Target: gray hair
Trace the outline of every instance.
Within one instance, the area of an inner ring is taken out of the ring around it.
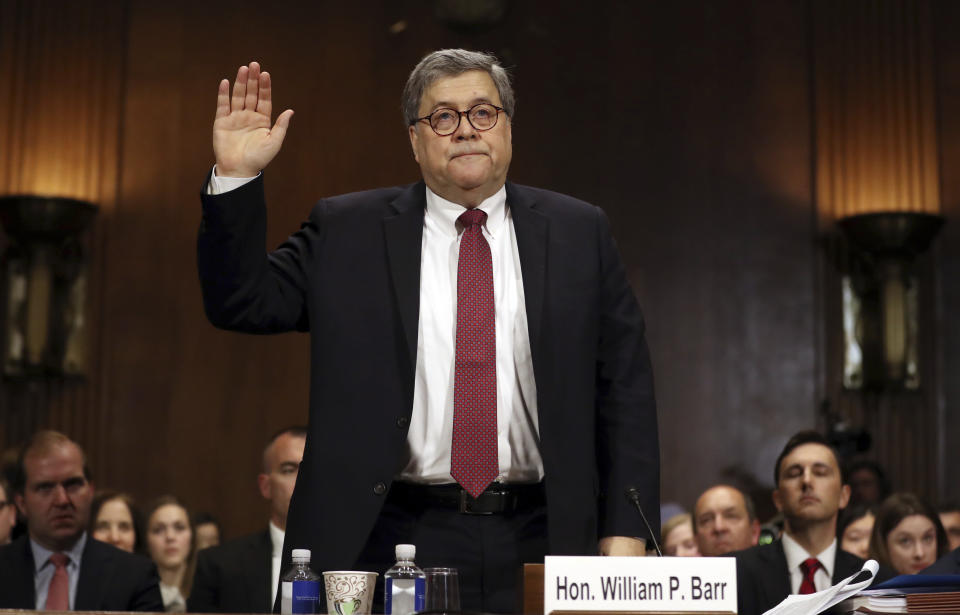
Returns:
[[[420,103],[425,91],[438,80],[442,78],[456,76],[472,70],[479,70],[488,73],[496,86],[502,106],[508,116],[512,119],[515,107],[515,98],[509,75],[493,54],[459,49],[443,49],[428,54],[418,63],[409,76],[402,93],[401,108],[406,124],[412,125],[418,120]]]

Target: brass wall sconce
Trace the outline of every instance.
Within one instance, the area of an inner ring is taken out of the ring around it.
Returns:
[[[914,259],[928,248],[945,221],[940,215],[911,212],[883,212],[854,215],[841,219],[838,223],[845,237],[854,249],[851,270],[843,277],[844,387],[850,389],[896,389],[917,390],[920,385],[919,346],[919,302],[918,279],[913,267]]]
[[[91,203],[62,197],[0,196],[0,220],[9,240],[3,254],[0,281],[3,297],[2,314],[2,374],[9,378],[83,376],[87,365],[87,259],[82,239],[83,233],[97,213],[97,207]]]

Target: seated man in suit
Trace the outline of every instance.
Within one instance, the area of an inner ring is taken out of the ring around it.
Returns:
[[[29,440],[20,454],[18,479],[14,488],[17,507],[27,520],[28,533],[0,550],[0,608],[49,610],[130,611],[163,611],[156,566],[147,559],[93,539],[86,532],[94,490],[82,449],[63,434],[52,431],[40,431]]]
[[[278,585],[281,557],[289,504],[304,452],[306,433],[305,427],[289,427],[275,434],[269,441],[263,453],[263,472],[257,476],[260,494],[270,503],[270,519],[268,529],[198,552],[196,572],[188,606],[190,612],[264,613],[272,611]]]
[[[752,499],[737,488],[727,485],[716,485],[706,490],[697,500],[693,515],[693,527],[699,551],[702,556],[717,556],[744,549],[757,544],[760,532],[760,526]]]
[[[793,436],[787,443],[777,459],[774,472],[776,488],[773,493],[774,503],[785,519],[782,538],[767,545],[759,545],[733,554],[737,559],[738,615],[758,615],[778,604],[790,594],[811,593],[825,589],[860,570],[865,561],[838,548],[836,537],[836,524],[839,510],[847,505],[851,488],[843,483],[837,454],[825,438],[815,431],[804,431]],[[892,571],[881,567],[876,580],[893,577]]]

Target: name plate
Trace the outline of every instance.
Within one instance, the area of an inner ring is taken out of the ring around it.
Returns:
[[[720,557],[633,557],[547,556],[545,560],[544,587],[544,612],[548,615],[554,611],[635,611],[737,612],[736,562],[734,558]]]

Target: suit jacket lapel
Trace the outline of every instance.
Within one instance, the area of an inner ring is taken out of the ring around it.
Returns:
[[[833,573],[831,582],[835,584],[861,570],[864,561],[857,557],[841,549],[838,543],[836,552]]]
[[[245,555],[247,560],[242,567],[248,574],[247,582],[248,604],[253,605],[259,605],[261,609],[265,609],[264,613],[272,611],[273,605],[270,601],[271,595],[270,583],[276,583],[278,579],[271,579],[273,562],[272,557],[272,545],[269,529],[260,535],[258,540],[250,545],[251,547]]]
[[[3,570],[2,574],[9,577],[3,581],[2,585],[10,592],[14,600],[9,606],[10,608],[31,609],[36,609],[36,598],[33,574],[35,569],[35,565],[29,540],[27,536],[23,536],[19,540],[17,559],[23,562],[23,566],[15,565],[9,570]]]
[[[786,596],[792,593],[790,578],[790,572],[788,568],[785,554],[781,540],[773,544],[776,548],[769,549],[764,553],[770,572],[770,584],[771,596],[775,599],[773,604],[778,604]]]
[[[507,195],[507,203],[510,209],[516,234],[523,282],[527,320],[534,366],[537,365],[544,301],[544,294],[546,273],[547,243],[549,221],[547,217],[535,209],[536,200],[529,194],[508,181],[506,185]]]
[[[102,546],[88,535],[81,559],[80,573],[77,586],[74,610],[101,610],[106,587],[110,580],[112,571],[110,547]]]
[[[420,271],[423,225],[426,200],[425,184],[421,181],[407,189],[390,204],[395,213],[383,219],[389,265],[410,359],[411,370],[415,369],[417,348],[420,288]]]

